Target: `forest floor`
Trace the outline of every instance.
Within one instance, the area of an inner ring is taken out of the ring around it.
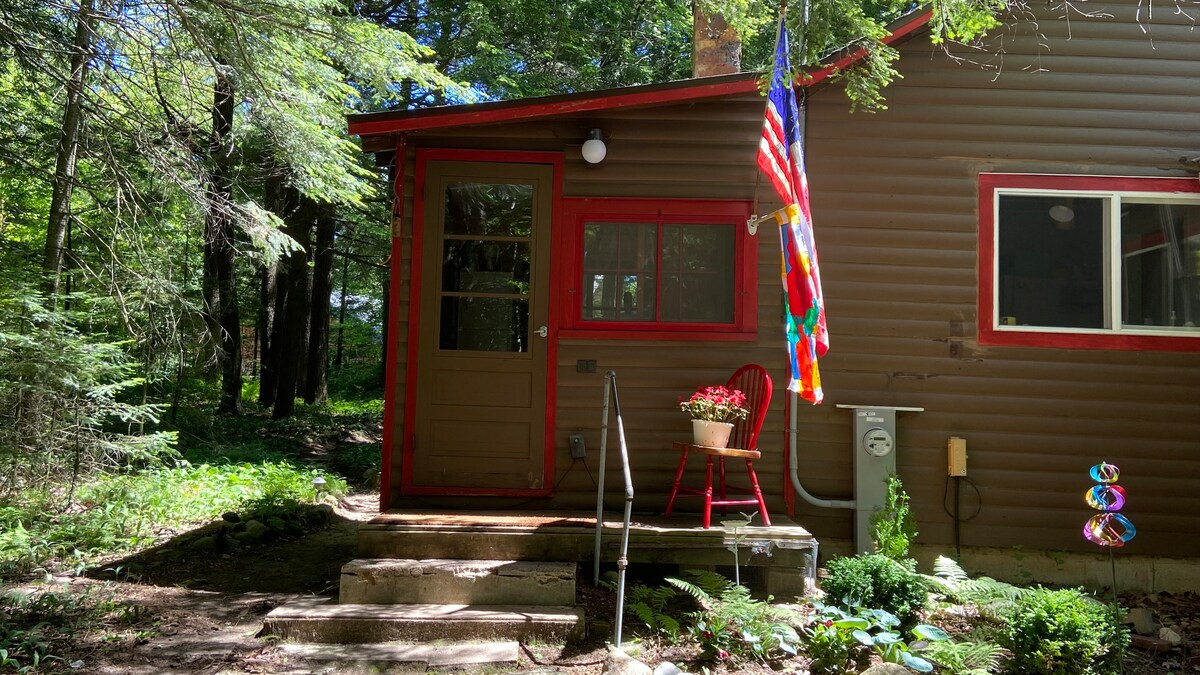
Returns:
[[[373,666],[315,663],[296,660],[270,637],[259,637],[267,612],[299,596],[335,594],[341,566],[354,556],[357,526],[377,513],[375,491],[357,491],[340,500],[328,525],[307,533],[233,551],[200,554],[169,543],[104,567],[87,576],[60,576],[38,585],[82,597],[101,598],[122,612],[109,612],[77,633],[53,670],[106,675],[168,673],[359,673],[414,672],[413,666]],[[1196,594],[1160,594],[1123,596],[1124,605],[1152,608],[1158,621],[1177,630],[1184,638],[1184,645],[1162,652],[1131,648],[1123,671],[1128,675],[1200,673],[1200,597]],[[524,672],[593,675],[600,672],[605,655],[602,635],[571,647],[525,646],[518,669]],[[699,673],[698,650],[643,641],[639,658],[653,665],[666,659]],[[611,617],[614,606],[612,595],[581,583],[580,599],[590,620]],[[784,672],[806,673],[802,660],[784,663]],[[753,664],[736,672],[768,673],[768,667]],[[710,672],[734,672],[708,663]]]

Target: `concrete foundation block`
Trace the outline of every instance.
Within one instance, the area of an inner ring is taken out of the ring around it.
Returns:
[[[404,663],[421,664],[433,668],[453,668],[465,666],[486,665],[514,667],[519,663],[519,643],[511,641],[506,642],[447,644],[434,645],[424,644],[399,644],[395,643],[342,645],[338,644],[307,644],[285,643],[282,650],[290,656],[310,661],[319,661],[349,664],[389,664]]]
[[[398,559],[357,559],[342,567],[339,601],[343,604],[412,604],[445,603],[468,605],[574,606],[576,567],[575,563],[498,560]]]
[[[574,607],[441,605],[425,604],[405,605],[339,604],[327,598],[304,598],[276,608],[265,619],[263,632],[289,640],[312,643],[372,643],[393,641],[414,642],[451,642],[508,640],[527,641],[531,639],[554,643],[575,641],[582,638],[585,624],[582,610]]]

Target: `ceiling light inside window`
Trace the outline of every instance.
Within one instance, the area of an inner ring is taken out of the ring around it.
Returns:
[[[1070,206],[1063,204],[1059,204],[1052,206],[1049,210],[1049,216],[1058,223],[1069,223],[1073,221],[1075,217],[1075,213]]]

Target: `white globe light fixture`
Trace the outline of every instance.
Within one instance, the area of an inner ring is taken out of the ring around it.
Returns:
[[[582,147],[582,155],[585,161],[591,164],[598,164],[605,158],[607,149],[602,137],[601,129],[595,128],[589,132],[589,139],[585,141]]]

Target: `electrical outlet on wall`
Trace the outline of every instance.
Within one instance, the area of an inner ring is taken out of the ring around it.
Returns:
[[[586,448],[584,440],[584,435],[581,433],[573,433],[568,438],[569,440],[570,454],[573,459],[581,459],[586,457]]]

